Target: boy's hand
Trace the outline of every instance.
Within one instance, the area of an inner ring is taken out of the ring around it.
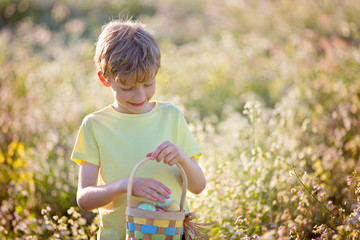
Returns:
[[[183,162],[187,157],[185,153],[181,148],[174,144],[170,141],[166,141],[164,142],[158,146],[156,150],[152,152],[147,154],[146,157],[150,157],[150,159],[155,160],[159,163],[162,159],[164,163],[169,165],[171,166],[177,163],[178,163],[182,164]]]
[[[159,201],[163,203],[165,202],[164,198],[162,198],[159,194],[159,193],[163,195],[164,197],[168,199],[170,197],[171,191],[169,188],[162,183],[153,179],[149,178],[134,178],[132,193],[133,196],[139,197],[143,197],[151,201]]]

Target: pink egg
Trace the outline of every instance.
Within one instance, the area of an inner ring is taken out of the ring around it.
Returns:
[[[141,203],[137,203],[132,206],[132,207],[136,208],[141,204],[144,202],[139,202]]]

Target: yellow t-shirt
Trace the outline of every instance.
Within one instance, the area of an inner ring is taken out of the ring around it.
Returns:
[[[201,151],[196,143],[180,110],[172,104],[161,102],[155,102],[155,106],[150,112],[142,114],[126,114],[117,112],[110,106],[86,116],[83,121],[79,131],[71,159],[79,164],[84,161],[100,166],[100,178],[99,184],[107,184],[119,179],[129,177],[134,166],[141,160],[145,158],[147,153],[154,151],[162,142],[169,140],[178,146],[190,157],[200,155]],[[106,206],[99,208],[101,223],[98,237],[102,239],[125,239],[125,218],[126,194],[124,194]],[[182,181],[180,173],[176,165],[171,166],[153,161],[149,161],[140,166],[135,177],[153,178],[163,183],[172,190],[172,198],[179,202],[182,189]],[[142,201],[150,201],[132,196],[132,203],[136,203]],[[185,203],[185,209],[188,210],[188,205]]]

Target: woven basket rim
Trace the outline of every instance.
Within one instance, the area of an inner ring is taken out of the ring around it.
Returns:
[[[126,211],[125,212],[127,216],[139,217],[142,218],[158,220],[184,220],[185,218],[185,214],[186,214],[184,210],[182,210],[178,212],[162,212],[152,211],[140,209],[133,207],[126,207]]]

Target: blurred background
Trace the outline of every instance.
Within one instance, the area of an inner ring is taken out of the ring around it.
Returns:
[[[156,99],[174,103],[182,109],[196,138],[204,153],[199,162],[205,173],[208,182],[206,190],[198,196],[190,195],[188,199],[200,222],[216,220],[217,224],[206,228],[212,239],[360,239],[360,192],[359,173],[360,139],[360,7],[358,0],[196,0],[105,0],[101,1],[49,0],[1,0],[0,6],[0,239],[95,239],[98,221],[97,214],[80,211],[76,203],[77,176],[78,166],[69,160],[78,129],[84,116],[111,103],[112,95],[97,79],[93,59],[95,42],[103,24],[124,15],[143,22],[158,41],[162,52],[162,66],[158,75]]]

